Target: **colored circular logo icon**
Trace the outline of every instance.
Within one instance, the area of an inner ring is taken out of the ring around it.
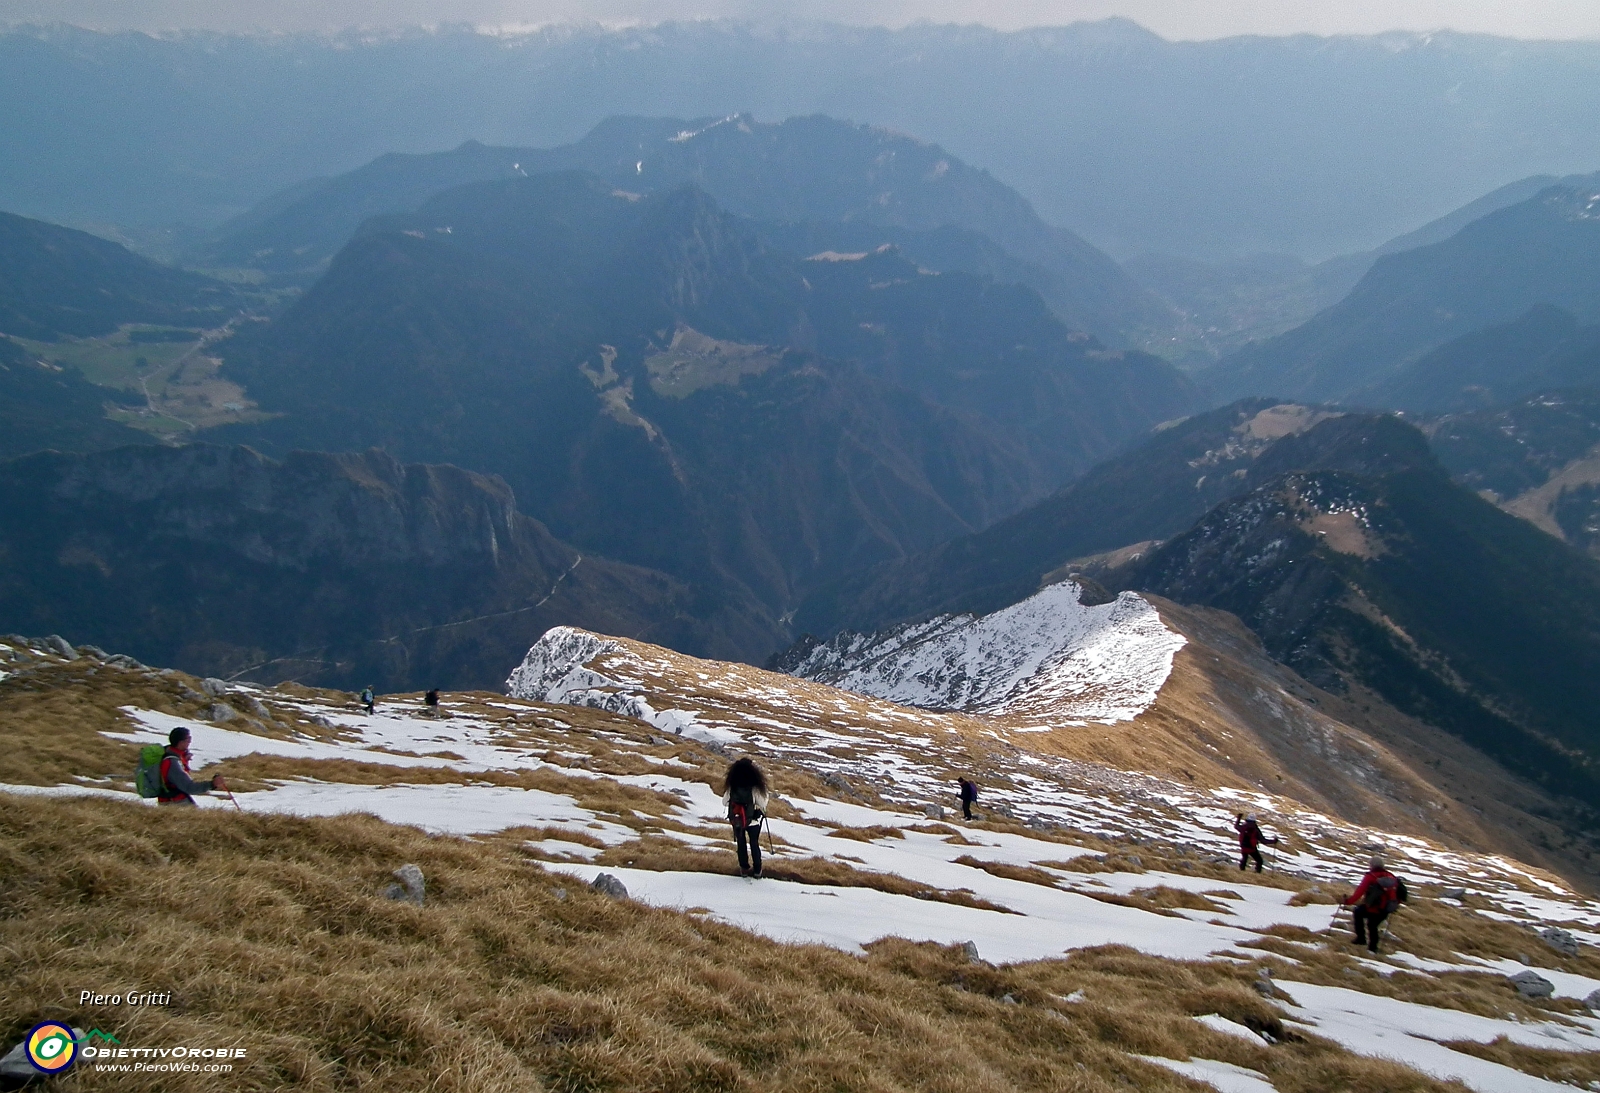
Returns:
[[[63,1024],[52,1022],[45,1022],[36,1026],[30,1033],[26,1042],[27,1058],[36,1069],[47,1074],[60,1074],[67,1070],[77,1058],[78,1049],[71,1029]]]

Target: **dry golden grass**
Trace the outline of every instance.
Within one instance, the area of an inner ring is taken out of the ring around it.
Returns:
[[[1455,1088],[1307,1037],[1259,1049],[1201,1027],[1189,1015],[1216,1012],[1255,1027],[1277,1028],[1275,1011],[1249,989],[1250,968],[1173,963],[1120,949],[1094,950],[1061,960],[998,969],[965,961],[958,948],[885,940],[863,958],[816,946],[782,946],[694,916],[606,899],[521,861],[514,846],[434,837],[360,817],[310,820],[201,810],[149,809],[111,801],[16,799],[0,811],[0,949],[7,954],[7,1001],[1,1033],[12,1041],[37,1019],[65,1019],[115,1032],[126,1045],[201,1043],[247,1047],[226,1088],[524,1093],[531,1090],[761,1090],[965,1093],[1036,1090],[1173,1092],[1197,1087],[1126,1052],[1182,1058],[1191,1053],[1263,1069],[1282,1093],[1368,1089],[1429,1093]],[[219,1088],[215,1075],[128,1074],[101,1079],[83,1063],[56,1088],[181,1091]],[[378,898],[392,868],[417,862],[428,876],[429,903],[421,908]],[[78,1007],[82,990],[172,990],[171,1007]],[[1081,988],[1088,1001],[1072,1006],[1058,1000]]]
[[[955,859],[955,863],[971,867],[1001,878],[1032,883],[1052,888],[1061,888],[1057,878],[1048,872],[1040,868],[980,860],[966,854]]]
[[[886,838],[904,839],[904,833],[900,828],[877,825],[866,827],[835,827],[828,832],[829,836],[867,843]]]
[[[1481,1044],[1469,1041],[1459,1042],[1445,1041],[1445,1046],[1464,1053],[1506,1065],[1547,1080],[1580,1086],[1591,1086],[1600,1079],[1600,1054],[1552,1051],[1539,1049],[1513,1043],[1502,1037],[1488,1044]]]
[[[1137,889],[1129,893],[1135,898],[1150,906],[1165,909],[1174,909],[1181,908],[1216,913],[1229,913],[1230,909],[1205,895],[1162,885],[1149,888]]]

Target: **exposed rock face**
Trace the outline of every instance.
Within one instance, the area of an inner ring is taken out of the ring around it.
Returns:
[[[715,641],[714,628],[688,615],[684,586],[660,574],[581,555],[518,510],[505,482],[449,466],[403,465],[381,451],[341,455],[296,452],[280,463],[247,449],[198,445],[184,448],[134,447],[80,456],[45,452],[0,464],[0,506],[30,518],[0,526],[0,618],[7,629],[36,633],[58,630],[201,674],[274,683],[286,678],[354,689],[368,683],[386,690],[496,685],[510,662],[550,625],[572,622],[693,647]]]
[[[44,453],[18,462],[49,481],[48,499],[98,509],[136,506],[148,531],[198,543],[227,543],[248,559],[277,567],[304,568],[329,555],[354,564],[445,564],[462,560],[495,564],[502,548],[513,545],[518,534],[514,497],[504,481],[445,465],[403,465],[382,450],[341,454],[293,452],[281,464],[244,447],[227,448],[201,444],[176,449],[140,447],[79,459]]]

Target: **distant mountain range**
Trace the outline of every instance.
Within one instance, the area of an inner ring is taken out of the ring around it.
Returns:
[[[109,333],[125,322],[192,326],[217,326],[239,306],[235,291],[219,281],[154,263],[118,245],[80,231],[0,212],[0,334],[52,342],[63,335],[89,336]]]
[[[1199,398],[1185,379],[1158,358],[1106,347],[1061,325],[1035,292],[961,273],[931,274],[892,250],[800,260],[776,251],[695,187],[639,197],[590,174],[560,173],[465,185],[432,198],[415,213],[374,221],[335,258],[327,274],[279,319],[220,346],[225,371],[278,419],[218,434],[268,449],[383,446],[406,460],[446,461],[504,475],[525,508],[579,547],[665,571],[781,617],[816,583],[986,525],[1072,477],[1155,423],[1193,410]]]
[[[513,147],[564,145],[610,115],[721,116],[743,111],[768,120],[822,113],[918,134],[989,170],[1027,196],[1047,220],[1073,229],[1120,258],[1150,251],[1209,259],[1271,252],[1313,259],[1365,250],[1515,178],[1594,169],[1600,162],[1598,44],[1522,41],[1449,33],[1166,41],[1123,19],[1006,33],[970,26],[916,25],[897,31],[817,24],[698,22],[622,28],[550,27],[527,33],[476,34],[464,29],[330,36],[269,36],[97,34],[63,27],[19,28],[0,36],[0,117],[7,118],[8,155],[0,167],[0,208],[75,223],[209,227],[306,178],[337,176],[386,152],[449,149],[471,139]]]
[[[200,265],[249,267],[275,273],[318,274],[370,215],[411,212],[436,193],[467,182],[509,179],[558,170],[585,170],[628,192],[653,193],[696,184],[732,213],[763,222],[767,241],[800,257],[827,250],[858,252],[893,243],[914,260],[937,269],[984,273],[1032,285],[1070,325],[1119,343],[1163,334],[1177,322],[1170,310],[1132,280],[1113,260],[1071,232],[1046,224],[1017,192],[934,145],[884,130],[818,116],[765,125],[744,114],[719,118],[609,118],[576,144],[549,149],[493,148],[472,141],[448,152],[425,155],[385,155],[355,171],[272,199],[229,226],[194,258]]]
[[[1596,177],[1537,175],[1502,186],[1450,212],[1373,248],[1312,263],[1291,255],[1264,253],[1211,261],[1156,251],[1134,256],[1122,264],[1136,280],[1178,310],[1183,317],[1178,339],[1158,351],[1191,367],[1199,368],[1251,341],[1262,341],[1292,329],[1343,299],[1380,257],[1443,242],[1477,219],[1529,199],[1551,186],[1593,186]]]
[[[1513,320],[1539,304],[1565,309],[1585,323],[1600,320],[1600,178],[1590,177],[1585,185],[1553,185],[1526,200],[1474,220],[1444,241],[1380,257],[1345,298],[1289,332],[1238,351],[1202,374],[1204,379],[1221,398],[1263,393],[1319,401],[1351,401],[1382,405],[1386,397],[1433,404],[1450,402],[1453,368],[1419,363],[1429,351],[1472,332]]]
[[[180,665],[198,674],[274,682],[287,678],[353,690],[367,683],[394,691],[442,685],[491,688],[523,647],[555,622],[586,618],[606,632],[652,634],[674,646],[717,648],[716,631],[738,629],[710,616],[696,618],[694,596],[680,581],[575,551],[517,509],[504,482],[451,467],[404,465],[378,451],[355,456],[297,453],[279,464],[246,449],[200,445],[181,448],[135,447],[78,456],[43,453],[0,463],[0,506],[29,518],[0,523],[0,615],[10,627],[82,634],[144,660]]]

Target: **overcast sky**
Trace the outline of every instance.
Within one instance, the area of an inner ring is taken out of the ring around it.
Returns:
[[[579,21],[618,24],[693,18],[767,19],[788,17],[897,26],[920,20],[985,24],[1005,29],[1051,25],[1121,14],[1169,38],[1211,38],[1246,33],[1369,33],[1392,29],[1429,30],[1445,28],[1528,38],[1600,38],[1600,0],[521,0],[0,0],[0,22],[65,22],[101,28],[252,30],[314,30],[353,26],[390,27],[462,22],[487,27],[515,27]]]

